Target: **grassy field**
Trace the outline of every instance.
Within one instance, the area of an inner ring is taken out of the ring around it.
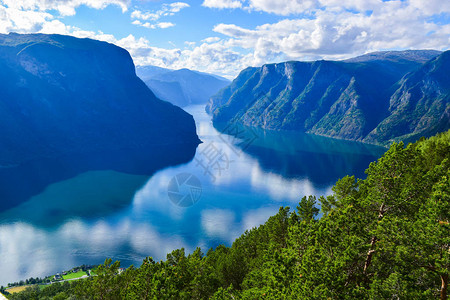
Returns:
[[[84,271],[80,271],[76,273],[70,273],[66,275],[63,275],[63,278],[64,280],[77,278],[81,277],[85,275],[86,275],[88,274]]]
[[[32,287],[32,285],[26,285],[22,286],[19,286],[6,289],[6,291],[12,294],[17,293],[23,291],[28,287]]]

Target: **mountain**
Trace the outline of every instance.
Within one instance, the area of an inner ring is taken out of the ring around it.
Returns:
[[[0,166],[4,167],[42,158],[85,153],[99,153],[129,149],[145,152],[150,149],[171,147],[193,152],[199,143],[193,117],[172,104],[159,100],[145,84],[136,76],[134,64],[128,52],[114,45],[89,39],[82,39],[59,35],[27,34],[0,35]]]
[[[172,70],[165,68],[154,66],[147,66],[143,67],[137,66],[136,68],[136,72],[139,78],[141,78],[144,82],[151,79],[152,77],[165,73],[172,71]]]
[[[446,51],[437,57],[431,60],[418,70],[406,75],[402,80],[397,83],[398,88],[390,98],[389,107],[389,116],[380,123],[364,140],[368,142],[373,142],[379,140],[403,140],[407,142],[416,140],[422,136],[428,137],[433,135],[438,132],[443,132],[450,128],[450,51]]]
[[[366,54],[345,60],[347,62],[383,62],[387,61],[398,62],[403,62],[407,64],[412,61],[414,62],[425,63],[430,60],[434,58],[442,53],[441,51],[433,50],[406,50],[404,51],[382,51],[374,52]]]
[[[260,68],[247,68],[227,87],[211,98],[206,108],[207,112],[212,113],[214,125],[235,123],[275,130],[293,130],[342,139],[354,140],[377,144],[387,144],[402,137],[413,137],[428,136],[450,128],[448,114],[448,76],[444,69],[448,64],[449,51],[444,53],[432,50],[400,51],[378,52],[343,61],[327,61],[301,62],[293,61],[282,63],[265,65]],[[404,100],[414,93],[407,107]],[[422,121],[408,123],[412,119],[417,119]],[[407,115],[414,111],[413,118]],[[402,126],[401,122],[406,122],[408,126]]]
[[[153,66],[137,67],[137,74],[155,94],[159,98],[170,102],[181,107],[193,104],[204,104],[208,102],[209,98],[230,83],[227,79],[213,75],[186,69],[174,70],[166,69]]]

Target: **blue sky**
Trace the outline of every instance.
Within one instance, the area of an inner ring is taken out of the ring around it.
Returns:
[[[232,78],[245,67],[289,60],[341,59],[374,51],[410,49],[429,49],[448,50],[450,43],[450,1],[436,0],[269,0],[207,0],[185,1],[147,0],[0,0],[0,32],[40,33],[58,33],[104,40],[128,49],[137,65],[153,65],[176,69],[185,67]]]

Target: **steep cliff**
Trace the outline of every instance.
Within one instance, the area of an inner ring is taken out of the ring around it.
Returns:
[[[379,140],[394,141],[403,140],[407,142],[413,141],[423,136],[429,137],[439,132],[447,131],[450,127],[450,51],[446,51],[434,59],[431,60],[418,70],[406,75],[402,80],[397,83],[398,88],[394,93],[390,99],[389,106],[389,116],[380,123],[364,140],[367,142],[375,142]]]
[[[448,52],[441,54],[437,51],[426,50],[422,51],[379,52],[344,61],[287,62],[278,64],[265,65],[260,68],[247,68],[226,88],[212,98],[205,110],[212,114],[214,123],[241,123],[245,125],[275,130],[292,130],[338,138],[362,141],[379,144],[385,144],[398,137],[414,133],[430,135],[449,128],[448,121],[448,74],[443,71],[446,66]],[[425,85],[418,89],[424,91],[424,99],[426,108],[418,107],[413,117],[407,116],[411,112],[401,108],[399,96],[405,94],[402,90],[410,90],[409,86],[415,86],[412,80],[422,75],[430,79],[439,76],[439,80],[415,79]],[[406,129],[393,126],[400,117],[406,122],[412,118],[422,120]],[[430,65],[434,61],[439,61],[441,71]],[[441,74],[433,76],[432,72]]]
[[[10,34],[0,36],[0,165],[18,164],[22,162],[44,157],[52,157],[61,155],[132,149],[143,149],[165,145],[185,145],[189,148],[195,148],[199,142],[193,118],[181,109],[169,103],[159,100],[143,82],[136,76],[133,61],[126,50],[104,42],[58,35],[48,35],[36,34],[28,35]]]

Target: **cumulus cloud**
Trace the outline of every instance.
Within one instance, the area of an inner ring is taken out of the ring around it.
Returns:
[[[220,41],[220,38],[216,37],[210,37],[203,39],[202,42],[209,43],[217,42]]]
[[[434,0],[426,10],[419,1],[412,0],[411,2],[395,1],[384,2],[378,1],[369,1],[362,3],[355,1],[322,0],[314,5],[309,5],[310,8],[319,7],[312,15],[286,19],[273,23],[261,25],[254,28],[246,28],[231,24],[218,24],[212,29],[216,32],[224,35],[226,40],[224,43],[235,49],[240,48],[251,51],[252,57],[244,57],[252,65],[285,60],[299,60],[323,58],[328,59],[335,59],[344,58],[372,51],[388,49],[427,48],[433,48],[442,49],[448,47],[450,41],[449,30],[449,25],[435,24],[429,16],[450,12],[450,5],[434,5]],[[254,9],[258,3],[260,10],[282,14],[294,13],[297,9],[290,9],[286,5],[286,11],[277,11],[278,3],[273,5],[273,1],[260,1],[252,0]],[[291,7],[295,6],[297,2],[293,1]],[[324,4],[329,5],[323,9]],[[306,1],[301,5],[307,5]],[[343,5],[338,7],[339,2]]]
[[[159,28],[163,29],[173,27],[175,26],[175,24],[170,22],[161,22],[153,24],[152,24],[148,22],[142,23],[141,21],[137,20],[136,20],[132,22],[132,24],[144,27],[151,29],[155,29]]]
[[[169,28],[174,26],[176,25],[170,22],[159,22],[161,23],[158,23],[155,25],[159,28]]]
[[[242,5],[241,1],[237,0],[205,0],[202,4],[202,6],[211,8],[226,9],[231,9],[240,8],[243,6]]]
[[[411,6],[419,9],[424,13],[430,15],[444,13],[449,13],[450,5],[449,1],[433,0],[428,1],[416,0],[410,0],[406,1],[398,0],[385,1],[379,0],[367,0],[363,1],[359,0],[275,0],[222,0],[204,0],[202,5],[209,8],[230,9],[240,8],[249,11],[259,11],[284,16],[306,14],[311,14],[317,11],[322,10],[336,11],[355,10],[360,12],[365,11],[375,10],[384,6],[388,2],[399,3],[405,6]]]
[[[2,0],[0,3],[0,33],[16,32],[23,33],[33,33],[37,32],[48,33],[67,33],[67,28],[59,19],[59,17],[70,16],[75,15],[76,10],[79,6],[84,5],[96,9],[102,9],[110,5],[114,5],[120,7],[124,13],[127,10],[130,0],[27,0],[23,1],[11,0]]]
[[[249,0],[250,3],[247,9],[272,13],[282,15],[298,14],[307,12],[313,8],[317,7],[317,1],[313,0],[279,0],[275,1],[271,0]]]
[[[139,10],[135,10],[131,13],[131,17],[135,19],[146,20],[156,20],[160,18],[160,15],[150,12],[143,12]]]
[[[250,11],[260,11],[282,15],[288,15],[293,14],[304,13],[318,6],[318,0],[276,0],[278,1],[270,0],[251,0],[247,1],[241,0],[205,0],[201,5],[209,8],[228,9],[232,9],[241,8]]]
[[[180,12],[182,9],[190,7],[190,5],[186,3],[182,2],[174,2],[176,3],[167,4],[163,4],[163,5],[161,9],[157,11],[143,12],[139,10],[135,10],[131,13],[131,17],[136,19],[145,20],[151,20],[155,21],[161,18],[162,17],[168,16],[172,16],[176,13]]]
[[[228,23],[218,23],[211,30],[214,35],[192,43],[186,43],[179,48],[172,44],[172,49],[154,47],[147,39],[131,35],[120,39],[102,32],[85,31],[79,28],[65,25],[62,19],[54,16],[46,10],[52,2],[61,14],[71,14],[76,7],[83,4],[93,7],[101,8],[107,5],[116,5],[125,9],[129,6],[128,0],[54,0],[22,1],[4,0],[0,6],[0,32],[5,33],[13,31],[69,34],[79,37],[89,37],[114,43],[128,50],[134,59],[136,65],[154,65],[173,69],[188,68],[218,74],[231,79],[247,66],[259,66],[265,63],[278,62],[289,60],[341,59],[373,51],[393,49],[411,49],[432,48],[440,50],[448,49],[450,42],[450,24],[441,21],[450,13],[450,2],[438,0],[423,1],[417,0],[400,1],[396,0],[384,2],[380,0],[307,0],[303,1],[295,0],[228,0],[224,1],[204,0],[202,6],[224,9],[242,9],[250,12],[255,11],[280,15],[278,21],[251,27]],[[190,5],[182,1],[169,4],[163,4],[159,10],[150,11],[134,10],[130,14],[133,24],[151,29],[161,29],[175,26],[175,24],[163,19],[179,12]]]
[[[433,15],[446,13],[450,13],[450,1],[432,0],[425,1],[419,0],[410,0],[409,2],[411,6],[415,9],[419,10],[422,14],[430,16]]]
[[[405,3],[401,1],[380,2],[368,0],[366,4],[361,4],[357,1],[344,1],[350,10],[333,9],[336,0],[321,0],[321,3],[328,3],[331,8],[316,10],[313,16],[302,16],[295,18],[286,18],[274,23],[268,23],[252,28],[229,24],[218,24],[212,29],[220,36],[206,38],[194,47],[190,46],[186,49],[173,49],[169,50],[152,47],[148,44],[138,50],[122,44],[125,48],[129,49],[138,65],[146,65],[150,64],[170,68],[189,68],[222,75],[231,78],[248,66],[258,66],[266,63],[290,60],[342,59],[373,51],[392,49],[433,49],[446,50],[450,42],[450,25],[435,24],[430,17],[450,10],[446,5],[431,5],[428,9],[423,10],[420,2]]]
[[[164,6],[166,10],[165,14],[163,15],[172,15],[175,13],[179,12],[181,9],[190,7],[190,5],[186,3],[180,2],[176,2]]]
[[[132,24],[144,27],[151,29],[155,29],[159,28],[163,29],[168,28],[175,26],[176,25],[170,22],[165,22],[151,23],[145,21],[152,21],[154,22],[160,19],[161,17],[172,16],[176,13],[180,12],[184,8],[190,7],[189,4],[182,2],[177,2],[169,4],[163,4],[161,9],[156,11],[145,12],[138,10],[134,10],[131,14],[131,18],[135,19]]]
[[[119,6],[125,13],[131,0],[27,0],[23,1],[11,0],[2,0],[3,5],[7,7],[19,10],[23,10],[44,11],[54,10],[58,11],[61,15],[66,16],[75,15],[75,9],[80,6],[83,5],[96,9],[102,9],[110,5],[114,5]]]
[[[150,42],[144,38],[138,38],[131,34],[122,39],[116,39],[112,36],[99,32],[93,32],[78,30],[71,28],[66,28],[73,35],[79,37],[88,37],[113,43],[128,50],[133,58],[136,65],[140,66],[151,65],[168,68],[175,69],[187,68],[212,73],[214,73],[232,78],[230,74],[235,74],[244,68],[248,66],[248,61],[242,59],[242,55],[232,49],[225,43],[218,41],[210,43],[204,42],[198,45],[191,43],[186,43],[184,49],[178,48],[168,49],[152,46]]]
[[[253,30],[245,29],[236,25],[232,24],[219,24],[219,25],[214,26],[213,31],[232,37],[237,38],[252,36],[259,33]]]
[[[24,32],[35,32],[40,31],[45,23],[53,19],[53,17],[50,13],[35,11],[23,11],[19,9],[0,6],[0,33],[7,33],[11,31]]]

